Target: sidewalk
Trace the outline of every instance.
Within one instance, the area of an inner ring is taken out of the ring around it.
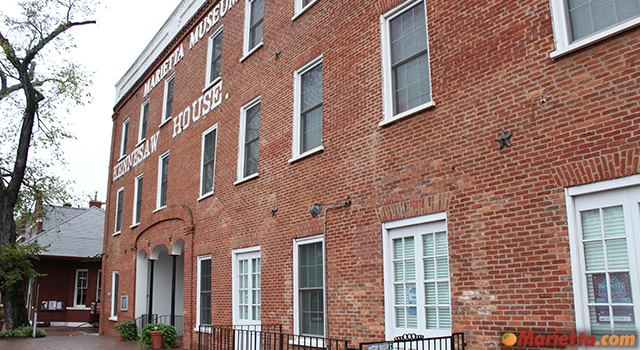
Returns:
[[[136,341],[119,341],[117,337],[98,335],[96,328],[73,328],[50,327],[44,328],[47,333],[47,337],[42,338],[12,339],[0,339],[0,350],[68,350],[104,349],[125,350],[141,350],[140,343]]]

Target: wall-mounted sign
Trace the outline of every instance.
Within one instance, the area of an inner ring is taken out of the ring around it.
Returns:
[[[121,295],[120,307],[121,311],[127,311],[128,309],[128,295],[123,295],[122,297]]]
[[[219,106],[222,100],[222,79],[218,83],[212,86],[201,96],[193,101],[194,102],[172,119],[174,123],[173,138],[174,138],[180,134],[190,126],[191,122],[195,123],[206,116],[210,111]]]
[[[194,45],[198,43],[199,40],[203,38],[205,34],[209,32],[218,22],[233,6],[239,0],[221,0],[203,20],[199,24],[196,28],[190,35],[190,44],[189,48],[192,49]]]
[[[148,139],[142,143],[132,151],[129,155],[124,158],[114,166],[113,173],[113,181],[114,181],[121,177],[137,165],[156,151],[159,135],[159,131],[158,131]]]
[[[143,96],[147,96],[148,93],[171,71],[172,67],[176,65],[184,56],[184,50],[181,44],[174,52],[156,71],[149,79],[145,84]]]
[[[616,323],[635,323],[633,306],[615,306],[615,304],[629,304],[633,303],[631,291],[631,284],[630,277],[628,272],[610,273],[611,285],[611,300],[613,312],[613,321]],[[606,274],[593,274],[592,279],[595,301],[597,303],[609,303],[608,296],[608,292]],[[596,319],[598,323],[610,323],[610,317],[609,306],[596,306]]]

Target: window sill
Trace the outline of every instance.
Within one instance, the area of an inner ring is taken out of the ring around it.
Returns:
[[[256,51],[264,45],[263,41],[257,44],[257,45],[247,52],[244,55],[239,61],[240,63],[247,59],[250,56]]]
[[[162,121],[160,125],[159,124],[159,128],[160,128],[169,123],[172,119],[171,117],[167,118],[166,120]]]
[[[206,85],[204,89],[203,88],[202,93],[204,93],[212,87],[222,80],[221,77],[222,76],[219,76],[211,82],[207,84]]]
[[[163,209],[167,208],[166,204],[165,206],[160,207],[155,209],[153,212],[154,213],[155,213]]]
[[[198,201],[200,201],[209,197],[213,195],[214,193],[214,191],[212,191],[201,195],[197,200]]]
[[[316,153],[318,153],[324,151],[324,147],[322,145],[318,147],[317,147],[306,152],[298,155],[294,155],[288,162],[293,163],[297,161],[310,156]]]
[[[577,41],[566,46],[558,48],[549,54],[551,59],[556,59],[590,45],[610,37],[640,24],[640,16],[630,20],[619,24],[606,30],[600,32]]]
[[[91,308],[90,307],[82,306],[75,306],[73,307],[66,307],[66,310],[80,310],[84,311],[91,310]]]
[[[132,229],[138,227],[140,224],[140,222],[132,224],[129,228]]]
[[[397,121],[410,117],[422,111],[435,107],[435,102],[433,101],[428,102],[428,103],[415,107],[414,108],[394,116],[391,118],[386,119],[379,123],[379,126],[382,127],[396,122]]]
[[[197,326],[194,328],[194,332],[199,333],[209,333],[210,335],[211,331],[205,330],[201,332],[199,328],[199,326]]]
[[[139,146],[146,141],[146,137],[142,139],[138,141],[138,142],[135,147],[137,148]]]
[[[115,237],[116,236],[120,235],[121,233],[121,231],[116,231],[118,232],[115,232],[111,235]]]
[[[297,13],[293,16],[291,20],[294,21],[301,16],[310,8],[316,3],[320,0],[314,0],[308,4]]]
[[[254,173],[254,174],[247,176],[241,179],[239,179],[232,184],[237,185],[250,180],[258,177],[259,175],[259,173]]]
[[[324,340],[323,336],[317,335],[304,335],[300,336],[294,336],[292,340],[291,338],[288,343],[294,345],[307,347],[311,347],[324,348]]]
[[[117,316],[113,317],[115,316],[112,316],[107,319],[111,321],[116,321],[118,320]]]

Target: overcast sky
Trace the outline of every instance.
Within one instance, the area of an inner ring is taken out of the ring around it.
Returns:
[[[93,76],[93,84],[89,89],[93,97],[92,103],[74,109],[69,118],[72,133],[78,138],[63,143],[65,157],[69,163],[68,169],[55,169],[62,178],[75,181],[71,192],[82,199],[79,205],[87,207],[89,198],[93,198],[97,190],[97,200],[106,201],[109,167],[109,156],[111,140],[113,107],[115,103],[115,84],[124,74],[157,32],[180,2],[179,0],[104,0],[95,16],[98,24],[72,28],[77,47],[74,51],[73,59],[86,66],[87,70],[95,72]]]

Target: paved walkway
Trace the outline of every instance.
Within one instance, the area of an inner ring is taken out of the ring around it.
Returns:
[[[47,333],[47,337],[42,338],[10,339],[0,339],[0,350],[75,350],[98,349],[104,350],[108,349],[121,350],[141,350],[140,343],[136,341],[119,341],[117,337],[98,335],[96,328],[64,328],[50,327],[44,329]]]

